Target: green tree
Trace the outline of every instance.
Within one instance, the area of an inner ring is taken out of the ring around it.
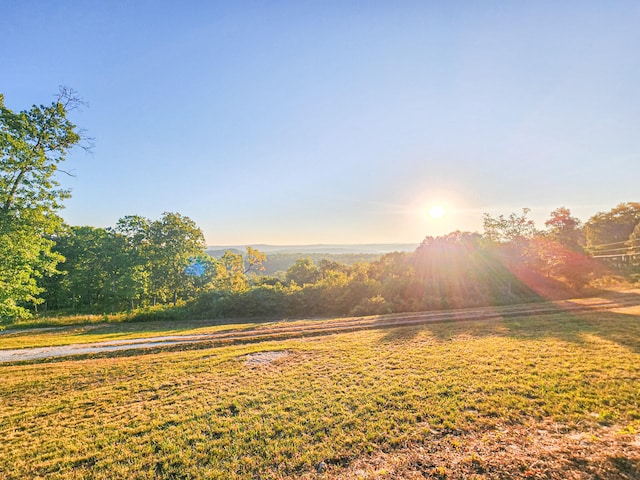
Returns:
[[[104,273],[105,283],[102,293],[103,303],[108,305],[112,312],[123,308],[127,303],[133,309],[135,299],[140,298],[146,286],[146,277],[143,267],[140,263],[136,252],[131,249],[127,238],[109,227],[99,246],[101,253],[99,264],[101,269]]]
[[[246,247],[245,264],[246,266],[244,272],[246,274],[250,272],[257,272],[266,270],[263,264],[266,260],[266,255],[262,252],[249,246]]]
[[[136,296],[139,268],[127,247],[127,239],[112,229],[107,229],[84,226],[70,228],[56,239],[55,251],[62,255],[66,260],[58,267],[63,275],[57,275],[48,283],[45,298],[51,307],[93,310],[97,308],[115,310],[124,308]]]
[[[55,249],[66,259],[60,267],[63,274],[55,279],[59,281],[59,287],[46,293],[56,299],[59,305],[68,307],[69,300],[73,309],[80,308],[90,309],[101,301],[101,296],[107,281],[107,275],[102,265],[102,261],[104,257],[103,244],[108,233],[105,229],[86,226],[80,227],[71,227],[65,234],[60,236],[57,240]]]
[[[69,197],[69,192],[60,188],[55,176],[68,151],[81,142],[81,136],[76,127],[67,117],[68,112],[79,105],[80,101],[72,90],[62,89],[57,98],[51,105],[33,106],[28,110],[15,113],[4,105],[4,98],[0,93],[0,318],[9,318],[29,314],[24,307],[27,303],[37,304],[43,300],[37,296],[44,290],[38,281],[42,276],[54,274],[62,257],[53,251],[54,237],[62,228],[63,222],[57,213],[61,207],[64,199]]]
[[[235,253],[228,249],[221,258],[216,266],[217,270],[216,281],[220,288],[225,291],[238,292],[245,291],[249,285],[247,277],[245,273],[246,269],[243,257],[240,253]]]
[[[416,273],[416,278],[421,282],[425,306],[454,307],[464,306],[470,303],[479,302],[486,293],[487,282],[485,276],[486,266],[485,253],[482,248],[483,244],[480,234],[468,232],[456,231],[446,235],[437,237],[426,237],[416,250],[413,256],[412,260]]]
[[[629,249],[629,253],[636,255],[640,255],[640,223],[638,223],[631,234],[627,243]]]
[[[640,203],[632,202],[620,204],[608,212],[599,212],[593,216],[586,222],[584,227],[586,239],[587,250],[594,255],[621,255],[626,254],[629,246],[628,242],[635,229],[640,222]]]
[[[58,228],[58,222],[44,218],[39,212],[33,210],[23,212],[19,217],[9,218],[0,215],[0,320],[16,317],[29,317],[29,312],[25,307],[26,303],[39,304],[42,300],[37,296],[44,290],[39,283],[43,276],[50,276],[56,273],[56,266],[64,258],[52,250],[54,243],[51,238]]]
[[[152,253],[150,233],[151,227],[151,223],[147,218],[137,215],[130,215],[119,219],[113,230],[124,239],[124,249],[129,268],[127,278],[122,282],[128,284],[128,299],[132,310],[136,304],[140,305],[144,303],[150,289],[151,263],[151,257]]]
[[[527,217],[530,211],[530,208],[523,208],[521,216],[515,213],[511,213],[507,218],[502,215],[495,218],[485,212],[483,220],[484,236],[491,241],[499,243],[519,243],[532,237],[536,234],[535,222]]]
[[[320,279],[320,271],[314,264],[311,258],[307,257],[298,259],[292,266],[287,269],[286,274],[286,280],[289,282],[294,282],[299,285],[313,284]]]
[[[151,223],[149,227],[150,270],[152,294],[159,297],[164,301],[170,299],[175,305],[180,294],[184,294],[189,291],[190,279],[185,269],[192,263],[193,259],[203,254],[206,245],[203,233],[193,220],[177,213],[165,212],[161,218]]]

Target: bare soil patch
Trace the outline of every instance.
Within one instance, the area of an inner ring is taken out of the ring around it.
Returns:
[[[258,352],[251,354],[244,357],[246,365],[253,366],[257,366],[270,364],[277,360],[288,356],[290,352],[286,350],[281,351],[270,351]]]

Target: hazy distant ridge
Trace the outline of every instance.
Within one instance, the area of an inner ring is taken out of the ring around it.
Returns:
[[[256,244],[248,245],[268,254],[281,253],[294,253],[309,254],[313,253],[346,254],[356,254],[360,253],[373,254],[383,254],[396,251],[412,251],[416,249],[418,245],[417,243],[391,243],[387,244],[325,244],[303,245],[276,245]],[[228,250],[244,252],[247,245],[221,246],[207,246],[208,253]]]

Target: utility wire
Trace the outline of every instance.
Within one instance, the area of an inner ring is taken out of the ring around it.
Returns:
[[[628,257],[636,257],[640,256],[640,253],[629,253],[625,254],[618,254],[600,255],[592,256],[592,258],[610,258],[617,257],[615,258]]]
[[[610,244],[604,244],[592,246],[589,248],[594,249],[599,249],[599,248],[611,245],[620,244],[624,244],[628,247],[631,243],[632,244],[640,243],[640,238],[639,238],[632,241],[628,240],[619,242],[617,242]],[[621,247],[615,247],[618,248],[623,248]]]
[[[640,246],[640,244],[636,244],[638,245],[630,245],[628,246],[609,249],[599,250],[595,250],[591,249],[589,250],[593,253],[597,253],[597,254],[609,252],[622,251],[627,251],[629,250]]]
[[[604,244],[596,245],[590,248],[597,248],[614,245],[627,243],[629,241],[628,239],[626,240],[615,242]]]

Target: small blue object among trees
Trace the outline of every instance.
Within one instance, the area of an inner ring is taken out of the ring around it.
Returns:
[[[203,262],[198,259],[193,259],[191,264],[185,268],[185,274],[196,277],[202,277],[205,273],[207,267]]]

